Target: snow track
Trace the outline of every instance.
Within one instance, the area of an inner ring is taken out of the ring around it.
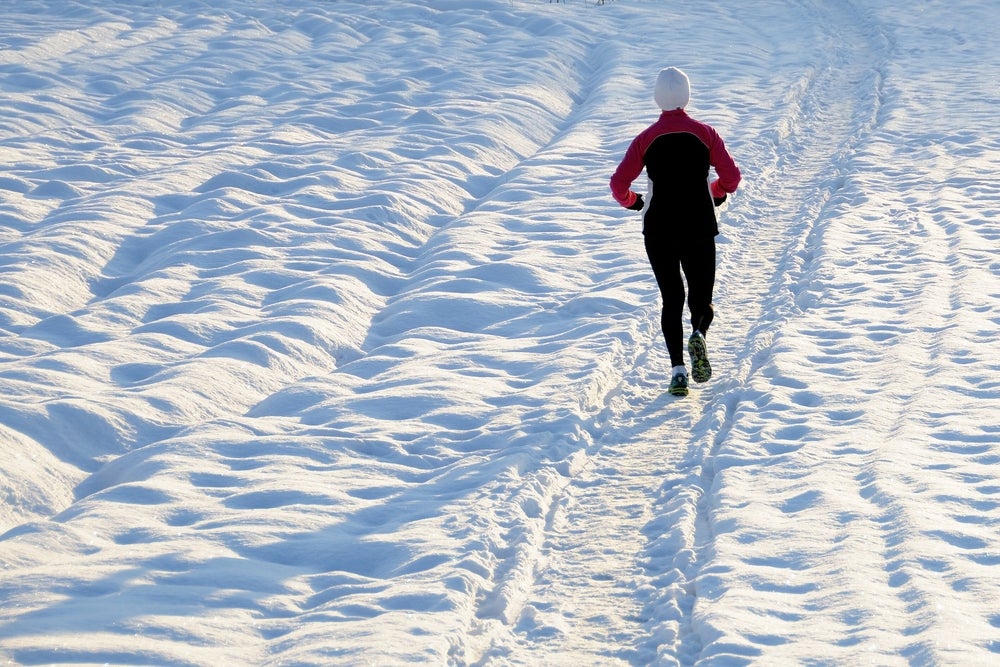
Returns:
[[[730,143],[756,156],[770,156],[770,162],[756,164],[747,188],[727,216],[728,243],[723,246],[723,270],[717,303],[724,315],[712,339],[719,341],[715,355],[735,371],[678,406],[663,396],[669,373],[657,331],[634,369],[610,395],[598,440],[583,472],[568,485],[548,525],[537,595],[514,625],[523,650],[545,636],[546,651],[531,658],[545,664],[579,662],[596,655],[626,664],[688,664],[718,656],[753,658],[761,652],[754,644],[731,641],[698,616],[695,599],[713,597],[718,575],[714,572],[718,470],[728,467],[724,449],[741,419],[737,411],[758,368],[769,355],[774,335],[799,311],[792,298],[813,281],[810,244],[826,223],[826,203],[836,195],[845,162],[872,130],[880,104],[878,63],[884,61],[884,44],[859,16],[825,12],[809,16],[817,39],[830,46],[817,52],[825,60],[809,63],[806,74],[765,118],[779,117],[776,134],[765,133],[758,148],[745,136]],[[771,205],[777,200],[802,203],[789,213]],[[744,211],[774,210],[774,216],[756,216],[744,222]],[[738,264],[739,274],[725,273],[731,262]],[[519,655],[510,645],[500,654]],[[574,600],[574,605],[560,606],[557,600]],[[768,644],[763,633],[755,641]],[[652,404],[637,413],[635,407]]]
[[[604,6],[499,0],[372,3],[103,3],[30,0],[0,32],[0,159],[0,455],[0,657],[14,664],[402,664],[509,665],[990,664],[1000,651],[997,397],[997,171],[994,10],[989,3],[760,2],[692,7],[622,1]],[[667,395],[669,364],[658,327],[658,295],[644,256],[638,217],[613,205],[606,183],[631,138],[656,117],[648,91],[658,68],[678,64],[693,78],[692,114],[717,126],[744,172],[744,185],[723,209],[715,324],[708,340],[717,376],[682,400]]]

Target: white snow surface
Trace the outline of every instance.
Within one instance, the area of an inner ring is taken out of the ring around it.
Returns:
[[[991,0],[727,0],[709,3],[458,0],[371,2],[304,0],[23,0],[4,4],[0,47],[0,660],[12,664],[229,665],[1000,665],[1000,142],[997,137],[1000,6]],[[659,68],[680,66],[692,79],[691,115],[717,127],[744,173],[742,188],[721,208],[715,323],[708,338],[716,377],[681,400],[665,393],[670,366],[659,329],[659,296],[643,251],[639,217],[612,201],[607,181],[632,137],[657,117],[651,89]]]

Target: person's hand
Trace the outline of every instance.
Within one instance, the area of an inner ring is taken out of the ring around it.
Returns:
[[[718,207],[722,205],[727,199],[727,193],[722,189],[718,179],[717,179],[710,183],[710,192],[715,206]]]
[[[636,193],[636,199],[633,204],[627,207],[630,210],[641,211],[644,206],[644,202],[641,194]]]

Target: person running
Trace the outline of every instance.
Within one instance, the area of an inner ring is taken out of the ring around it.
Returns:
[[[709,125],[691,118],[685,110],[690,100],[690,83],[685,73],[673,66],[660,71],[655,84],[654,100],[662,111],[659,118],[635,137],[610,180],[610,189],[615,200],[623,207],[643,212],[644,246],[663,301],[661,325],[672,364],[670,394],[681,396],[688,395],[688,376],[683,353],[683,309],[685,298],[684,278],[687,282],[687,298],[693,332],[687,341],[692,367],[691,379],[699,383],[708,381],[712,374],[705,338],[714,317],[713,300],[716,266],[715,237],[719,232],[715,211],[740,184],[741,173],[716,130]],[[648,178],[647,200],[630,188],[644,167]],[[716,179],[709,182],[709,167],[715,169]]]

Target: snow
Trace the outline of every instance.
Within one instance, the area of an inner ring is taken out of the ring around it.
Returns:
[[[0,499],[0,658],[10,664],[326,665],[423,663],[465,665],[991,665],[1000,661],[1000,351],[1000,209],[996,3],[888,0],[691,3],[475,0],[416,2],[23,0],[0,26]],[[659,330],[659,297],[643,252],[638,216],[615,205],[606,183],[631,138],[656,117],[651,88],[660,67],[684,68],[692,80],[691,114],[717,127],[744,173],[743,186],[722,209],[716,322],[708,338],[716,377],[681,400],[667,394],[669,363]]]

